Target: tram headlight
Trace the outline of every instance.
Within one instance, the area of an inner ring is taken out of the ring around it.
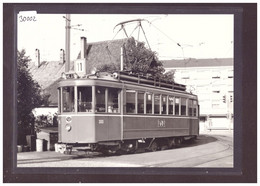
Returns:
[[[113,73],[113,76],[115,79],[118,78],[118,73],[114,72],[116,73]]]
[[[66,124],[65,127],[65,129],[69,132],[71,129],[72,128],[70,124]]]

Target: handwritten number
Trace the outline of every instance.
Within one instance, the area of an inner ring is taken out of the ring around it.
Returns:
[[[34,16],[26,16],[28,17],[19,16],[20,22],[33,21],[35,22],[36,21],[36,17]]]
[[[20,20],[21,23],[22,21],[22,16],[19,16]]]

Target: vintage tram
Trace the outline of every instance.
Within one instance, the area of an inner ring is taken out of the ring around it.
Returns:
[[[58,103],[59,107],[58,122],[58,135],[59,143],[69,146],[84,146],[85,149],[106,153],[127,152],[134,152],[141,147],[151,151],[155,151],[164,148],[171,148],[179,144],[184,140],[193,139],[199,135],[199,108],[197,96],[187,92],[185,86],[174,82],[170,82],[131,74],[121,71],[112,74],[104,72],[97,73],[80,78],[74,73],[63,73],[63,79],[59,82],[58,89]]]

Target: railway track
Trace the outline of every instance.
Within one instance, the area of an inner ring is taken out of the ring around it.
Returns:
[[[107,156],[101,153],[91,152],[86,153],[82,152],[74,152],[70,155],[58,154],[54,152],[45,152],[36,157],[31,156],[26,157],[27,153],[18,153],[18,167],[171,167],[175,168],[182,167],[233,167],[233,140],[229,137],[216,135],[216,136],[201,135],[193,144],[183,144],[181,147],[177,148],[152,152],[148,152],[140,151],[134,154],[119,155]],[[52,157],[48,157],[48,153],[52,153]]]

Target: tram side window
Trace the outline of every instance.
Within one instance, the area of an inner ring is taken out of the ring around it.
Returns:
[[[154,96],[154,114],[160,114],[160,95],[156,94]]]
[[[169,96],[168,101],[168,114],[171,115],[173,114],[174,98],[175,97]]]
[[[167,96],[163,95],[162,98],[162,114],[167,114],[167,110],[166,112],[167,106]]]
[[[197,108],[198,108],[197,104],[197,100],[193,100],[193,116],[197,116]]]
[[[152,114],[152,94],[151,93],[147,93],[146,96],[146,113],[148,114]]]
[[[95,109],[96,107],[96,112],[106,112],[105,103],[105,88],[103,87],[98,87],[97,85],[96,90],[96,102]]]
[[[138,92],[138,110],[137,108],[138,113],[143,114],[144,112],[144,93]]]
[[[119,89],[113,88],[108,88],[108,112],[119,113]]]
[[[129,113],[136,113],[135,108],[136,110],[135,105],[135,96],[136,92],[132,90],[127,90],[126,93],[126,112]]]
[[[62,93],[63,95],[62,94],[63,100],[62,99],[63,106],[63,112],[74,112],[74,87],[70,86],[71,87],[63,87],[62,89]]]
[[[193,100],[188,100],[188,115],[191,116],[193,115]]]
[[[78,87],[78,112],[92,112],[92,87]]]
[[[181,98],[181,115],[184,116],[186,115],[186,98]]]
[[[175,115],[179,115],[179,110],[180,98],[176,98],[175,101]]]

